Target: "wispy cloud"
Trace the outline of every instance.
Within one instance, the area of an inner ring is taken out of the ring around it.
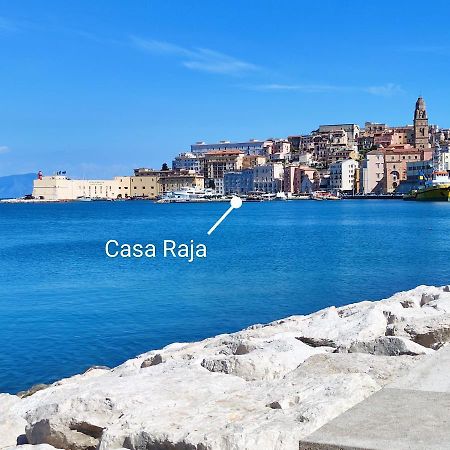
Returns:
[[[270,84],[261,84],[250,87],[255,90],[266,91],[295,91],[307,93],[319,93],[335,91],[341,91],[348,90],[348,87],[330,85],[322,84],[281,84],[274,83]]]
[[[71,28],[61,28],[61,30],[69,34],[72,34],[83,38],[90,41],[94,42],[98,44],[110,45],[121,46],[127,45],[128,43],[122,40],[114,38],[101,36],[95,33],[81,29]]]
[[[2,145],[4,146],[0,146],[0,154],[5,154],[10,152],[10,148],[6,146]]]
[[[18,26],[17,23],[9,19],[2,16],[0,16],[0,32],[14,32],[18,30]]]
[[[450,46],[446,45],[424,44],[420,45],[400,46],[395,49],[400,52],[419,53],[433,55],[450,55]]]
[[[405,91],[399,85],[392,83],[387,83],[389,84],[378,86],[370,86],[363,89],[368,93],[373,95],[384,96],[392,96],[394,95],[403,93]]]
[[[390,96],[404,92],[400,86],[393,83],[388,83],[384,85],[363,87],[323,84],[280,84],[274,83],[272,84],[263,84],[251,86],[249,88],[254,90],[265,91],[295,91],[305,93],[319,93],[342,92],[364,92],[372,95],[385,96]]]
[[[134,36],[130,37],[132,45],[139,49],[155,55],[165,55],[177,57],[183,66],[189,69],[213,73],[231,75],[239,75],[248,72],[254,71],[260,69],[256,65],[243,61],[231,56],[206,48],[189,48],[183,47],[167,42],[148,39],[144,39]]]

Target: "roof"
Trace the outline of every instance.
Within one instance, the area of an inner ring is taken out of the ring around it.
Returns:
[[[237,155],[244,154],[244,152],[240,150],[235,150],[229,149],[231,150],[224,150],[210,151],[205,153],[205,155],[219,156],[224,155],[222,156],[229,155]]]
[[[394,153],[420,153],[423,151],[411,146],[399,145],[395,145],[393,146],[385,147],[384,150],[385,152]]]

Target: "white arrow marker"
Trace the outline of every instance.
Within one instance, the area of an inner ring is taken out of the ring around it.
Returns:
[[[230,206],[227,210],[217,221],[210,229],[206,234],[211,235],[214,231],[222,222],[231,212],[233,209],[237,209],[241,207],[242,205],[242,201],[241,197],[233,196],[230,201]]]

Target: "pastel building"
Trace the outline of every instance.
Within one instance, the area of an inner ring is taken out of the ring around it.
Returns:
[[[158,197],[161,193],[161,186],[159,182],[161,175],[164,174],[164,171],[156,170],[149,168],[139,168],[134,170],[134,176],[132,176],[130,181],[131,197],[146,198],[150,198],[152,199]]]
[[[298,163],[292,163],[284,167],[284,192],[287,194],[309,193],[319,188],[318,173],[315,169]]]
[[[270,155],[270,159],[275,161],[282,160],[286,159],[291,150],[291,143],[286,139],[268,139],[267,153]]]
[[[254,190],[267,193],[274,193],[281,192],[283,183],[284,171],[283,164],[279,163],[273,163],[260,166],[256,166],[253,170],[254,184]]]
[[[355,188],[356,176],[356,171],[358,168],[358,164],[355,160],[351,159],[346,159],[348,160],[339,161],[330,165],[330,170],[329,185],[330,189],[335,190],[346,192],[353,192]]]
[[[126,192],[130,192],[130,177],[116,177],[110,180],[82,180],[72,179],[63,175],[56,175],[52,176],[42,176],[35,180],[33,184],[33,197],[46,200],[55,201],[74,200],[82,198],[99,199],[113,199],[120,198]]]
[[[185,188],[192,188],[198,190],[203,190],[205,186],[204,180],[204,176],[197,173],[193,170],[183,170],[179,171],[167,171],[162,173],[159,178],[158,182],[160,186],[160,192],[163,193],[175,191]]]
[[[235,194],[244,195],[250,192],[254,191],[254,169],[245,169],[239,172],[229,172],[224,175],[224,194]]]
[[[192,170],[199,174],[203,174],[204,170],[204,157],[201,155],[195,154],[191,152],[184,152],[186,153],[181,153],[177,156],[175,158],[172,162],[172,166],[173,170]]]
[[[388,193],[395,192],[399,186],[401,182],[406,181],[407,177],[407,163],[432,159],[432,153],[431,149],[418,149],[409,145],[402,145],[400,146],[394,146],[384,149],[383,149],[385,157],[384,166],[384,192]]]
[[[267,147],[272,143],[269,141],[262,141],[255,139],[250,139],[249,141],[239,142],[232,142],[225,140],[221,141],[217,143],[208,144],[204,142],[198,142],[195,144],[191,145],[191,152],[198,155],[203,155],[210,152],[225,151],[235,150],[236,151],[240,151],[247,155],[265,155],[267,152]]]
[[[384,152],[379,150],[372,150],[366,154],[365,160],[361,163],[359,172],[360,186],[359,191],[364,194],[377,193],[382,193],[384,186]]]
[[[450,171],[450,147],[448,143],[444,145],[435,149],[434,157],[436,160],[439,170],[445,170]]]
[[[242,170],[244,158],[244,152],[240,150],[222,150],[220,151],[212,151],[205,154],[205,187],[214,189],[217,194],[222,195],[224,194],[224,175],[229,172],[234,172]]]
[[[242,163],[242,168],[244,169],[253,168],[253,167],[266,164],[268,159],[266,156],[256,155],[244,155]]]
[[[361,131],[359,126],[356,124],[336,124],[332,125],[320,125],[317,131],[320,134],[325,134],[334,133],[342,130],[346,134],[349,145],[355,144],[358,138]]]

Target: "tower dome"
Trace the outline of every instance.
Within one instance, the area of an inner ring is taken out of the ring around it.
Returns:
[[[416,110],[425,110],[426,108],[424,100],[422,97],[423,96],[419,96],[416,102]]]

